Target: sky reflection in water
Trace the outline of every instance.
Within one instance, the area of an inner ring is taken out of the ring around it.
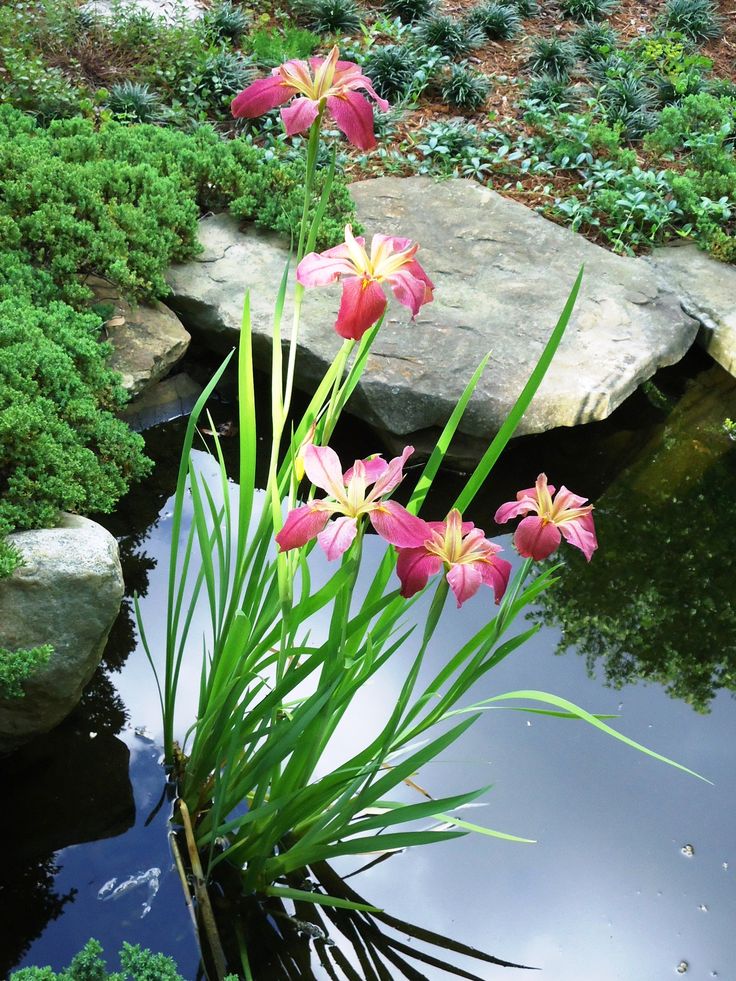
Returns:
[[[726,692],[717,693],[707,717],[666,695],[658,685],[637,684],[615,692],[588,676],[582,658],[553,656],[560,643],[559,630],[545,625],[533,640],[496,668],[478,688],[477,698],[521,688],[540,688],[568,698],[592,711],[618,713],[616,725],[623,733],[713,779],[713,787],[635,752],[582,724],[504,711],[487,712],[459,742],[418,775],[418,782],[437,797],[492,783],[486,807],[472,811],[470,820],[538,840],[536,845],[515,844],[473,836],[398,855],[351,882],[361,894],[394,915],[447,934],[499,956],[542,968],[544,981],[655,981],[675,975],[680,961],[689,963],[689,978],[734,978],[736,951],[733,918],[736,911],[736,781],[733,740],[736,704]],[[364,743],[386,714],[414,653],[409,644],[363,692],[335,738],[342,757]],[[139,653],[130,658],[117,686],[134,722],[159,734],[158,706],[147,663]],[[427,667],[435,667],[487,618],[491,593],[482,591],[459,611],[448,606]],[[162,602],[169,521],[164,518],[151,532],[144,549],[160,558],[142,607],[153,646]],[[182,679],[182,720],[193,719],[199,669],[193,658]],[[371,535],[366,542],[366,578],[381,558],[383,543]],[[328,573],[328,562],[315,550],[315,584]],[[344,873],[358,866],[343,859],[334,866]],[[510,555],[509,535],[497,539]],[[693,857],[682,855],[684,845],[693,845]],[[488,977],[501,976],[501,969],[488,969]]]

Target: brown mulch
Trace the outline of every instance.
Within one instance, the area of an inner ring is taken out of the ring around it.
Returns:
[[[564,18],[558,0],[539,0],[537,16],[523,20],[522,33],[514,40],[503,42],[489,41],[482,47],[473,51],[467,61],[492,79],[492,90],[481,112],[464,117],[442,102],[425,101],[399,121],[393,140],[384,149],[399,152],[414,140],[417,133],[431,122],[463,119],[481,128],[493,127],[521,135],[531,132],[517,106],[521,93],[517,80],[529,77],[526,68],[532,38],[540,36],[567,37],[578,29],[579,23]],[[488,182],[498,191],[531,207],[547,208],[557,197],[569,196],[580,179],[575,173],[559,171],[550,174],[496,175]],[[721,0],[717,3],[724,27],[724,36],[701,46],[699,51],[713,62],[712,76],[736,81],[736,0]],[[664,5],[660,0],[620,0],[608,20],[624,42],[649,32]],[[478,0],[445,0],[440,11],[461,18],[478,4]],[[354,179],[375,175],[381,164],[376,157],[375,168],[362,169],[355,164],[348,165],[348,171]],[[645,153],[639,148],[638,154],[642,167],[649,165]],[[392,173],[400,170],[394,162]],[[404,173],[412,173],[408,163]]]

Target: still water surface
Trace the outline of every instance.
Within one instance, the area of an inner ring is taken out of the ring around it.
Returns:
[[[543,625],[534,639],[495,669],[473,694],[478,698],[519,689],[542,689],[570,699],[593,712],[614,713],[618,730],[711,779],[712,786],[644,756],[579,723],[503,711],[487,712],[463,738],[416,777],[435,797],[492,784],[485,806],[468,813],[469,820],[537,840],[529,845],[472,836],[397,855],[350,882],[365,898],[394,915],[513,961],[538,967],[543,981],[663,981],[675,977],[736,981],[736,720],[733,611],[736,540],[731,521],[736,453],[703,415],[697,393],[687,423],[670,419],[639,459],[597,498],[600,549],[589,568],[570,555],[554,599],[531,614]],[[161,794],[159,708],[149,665],[135,638],[129,612],[123,614],[111,641],[109,683],[97,679],[96,693],[61,730],[16,761],[8,779],[41,764],[51,776],[39,790],[37,774],[28,784],[33,814],[64,815],[63,821],[39,819],[31,835],[21,814],[6,820],[5,839],[19,844],[0,896],[5,935],[0,943],[0,976],[15,966],[46,963],[61,969],[91,934],[104,943],[111,967],[123,939],[174,955],[185,978],[197,977],[197,957],[165,837],[166,807],[145,825]],[[172,485],[163,465],[146,493],[123,507],[111,526],[121,532],[127,584],[140,591],[150,641],[155,648],[162,634]],[[364,691],[337,739],[341,755],[365,743],[386,714],[414,653],[408,645]],[[448,607],[430,656],[431,671],[489,616],[490,591],[483,590],[459,611]],[[193,659],[182,687],[182,725],[193,718],[199,668]],[[149,436],[158,458],[176,459],[177,427]],[[160,868],[113,900],[97,896],[114,877],[117,885]],[[476,522],[492,528],[487,516],[507,495],[505,489],[477,504]],[[382,542],[367,538],[365,576],[381,559]],[[530,977],[507,969],[467,965],[486,978]],[[327,563],[315,553],[315,579],[327,574]],[[344,859],[334,866],[345,874],[357,866]],[[588,487],[562,476],[574,490],[586,494]],[[447,977],[431,967],[422,969],[427,978]],[[511,557],[510,535],[497,538]],[[131,788],[124,777],[129,751]],[[74,812],[87,815],[75,828]]]

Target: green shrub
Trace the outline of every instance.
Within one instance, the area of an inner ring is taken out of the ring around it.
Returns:
[[[265,29],[254,32],[244,41],[244,45],[257,63],[266,67],[273,67],[281,64],[286,61],[296,59],[303,60],[310,56],[321,43],[320,36],[308,30],[295,27],[288,27],[282,30],[276,29]]]
[[[150,90],[147,84],[128,81],[111,85],[107,102],[107,106],[115,117],[122,120],[138,123],[150,123],[158,121],[161,117],[162,107],[159,95],[155,92]]]
[[[132,483],[148,473],[149,463],[143,455],[143,440],[113,415],[127,401],[117,375],[105,368],[110,346],[98,343],[101,321],[97,315],[80,313],[58,300],[39,306],[28,294],[18,293],[0,300],[0,535],[15,530],[54,526],[62,509],[76,513],[109,512]],[[0,253],[0,282],[7,264],[12,274],[14,258],[7,260]]]
[[[199,213],[231,207],[238,216],[289,234],[301,212],[296,200],[303,178],[303,163],[280,163],[243,139],[224,141],[210,127],[200,127],[193,135],[153,126],[125,126],[111,121],[96,131],[93,122],[81,119],[56,121],[47,129],[38,128],[29,118],[5,106],[0,109],[0,250],[24,249],[34,264],[46,267],[66,301],[77,302],[89,295],[77,280],[78,275],[93,272],[117,282],[129,295],[146,296],[166,295],[165,271],[170,264],[190,257],[197,251],[197,220]],[[342,238],[336,230],[355,213],[340,179],[334,185],[330,218],[322,232],[319,245],[322,249]]]
[[[353,0],[298,0],[294,8],[310,29],[320,34],[352,33],[360,28],[360,16],[358,8]]]
[[[562,11],[565,15],[579,21],[596,21],[601,20],[608,16],[616,5],[616,0],[561,0]]]
[[[44,123],[52,119],[72,116],[78,112],[81,99],[85,96],[86,90],[71,83],[58,68],[48,66],[40,55],[28,54],[11,46],[0,48],[0,61],[4,64],[0,74],[0,100],[33,115]]]
[[[513,6],[522,18],[530,18],[535,16],[538,12],[538,7],[537,0],[498,0],[506,6]]]
[[[574,91],[566,79],[550,74],[545,73],[535,76],[530,82],[526,91],[527,98],[548,107],[570,105],[576,100]]]
[[[490,83],[487,77],[481,73],[469,68],[464,64],[452,65],[448,76],[443,82],[440,89],[442,98],[452,107],[465,112],[475,112],[483,105],[490,91]]]
[[[30,967],[21,969],[10,976],[10,981],[183,981],[172,958],[125,943],[119,954],[122,972],[108,973],[106,964],[102,957],[103,949],[99,942],[93,939],[88,942],[80,953],[75,956],[67,969],[58,974],[49,967]],[[223,981],[238,981],[233,975],[228,975]]]
[[[496,2],[487,2],[471,10],[466,19],[467,23],[472,27],[480,29],[486,38],[493,40],[508,40],[514,38],[519,32],[521,28],[521,18],[516,8],[510,5]]]
[[[23,697],[25,693],[22,684],[43,665],[47,663],[53,651],[52,646],[47,644],[35,648],[19,650],[12,652],[4,648],[0,648],[0,698],[6,699]],[[0,568],[0,579],[3,572]]]
[[[572,35],[571,40],[577,57],[583,61],[588,62],[597,61],[609,55],[616,49],[618,37],[613,28],[607,23],[585,22],[583,26]]]
[[[363,71],[371,79],[376,90],[383,98],[392,101],[403,99],[408,93],[413,83],[418,66],[416,55],[411,49],[403,45],[373,46],[363,65]]]
[[[246,32],[249,26],[249,17],[242,8],[234,6],[229,0],[224,0],[207,10],[202,19],[204,27],[216,40],[227,41],[237,43]]]
[[[392,15],[397,16],[405,23],[410,23],[430,15],[436,6],[436,0],[386,0],[385,7]]]
[[[531,47],[531,54],[528,61],[528,67],[532,73],[551,75],[561,79],[567,79],[575,63],[575,49],[571,43],[554,37],[538,37],[533,40]]]
[[[447,56],[454,57],[462,55],[483,43],[484,39],[483,33],[475,27],[466,25],[461,21],[447,15],[432,15],[419,22],[414,29],[415,39],[425,46],[438,48]]]
[[[667,0],[663,11],[658,22],[658,26],[667,31],[677,31],[694,41],[700,42],[719,37],[723,34],[723,25],[716,6],[711,0]]]

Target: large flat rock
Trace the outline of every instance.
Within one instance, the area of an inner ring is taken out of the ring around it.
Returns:
[[[531,433],[603,419],[656,370],[679,360],[694,340],[698,324],[683,312],[676,294],[660,286],[654,269],[641,262],[612,254],[518,204],[470,181],[452,180],[438,183],[426,178],[381,178],[352,185],[351,190],[368,236],[377,231],[409,237],[422,245],[418,257],[437,286],[434,302],[425,306],[413,324],[405,308],[392,301],[352,406],[371,425],[402,436],[444,425],[479,360],[490,350],[493,356],[459,429],[469,438],[485,442],[496,433],[527,379],[553,329],[582,263],[586,266],[583,289],[565,339],[538,394],[522,422],[518,433]],[[171,305],[190,329],[206,334],[215,346],[230,347],[239,332],[244,288],[251,290],[257,361],[267,366],[273,304],[287,253],[277,238],[250,229],[241,234],[234,219],[219,214],[201,222],[202,254],[194,261],[170,269]],[[308,291],[304,303],[298,384],[310,389],[339,349],[340,341],[332,329],[339,304],[340,286]]]
[[[665,247],[655,250],[649,261],[661,275],[661,280],[665,287],[673,289],[680,297],[683,307],[700,325],[697,342],[730,374],[736,376],[736,267],[718,261],[691,244],[681,246]]]

